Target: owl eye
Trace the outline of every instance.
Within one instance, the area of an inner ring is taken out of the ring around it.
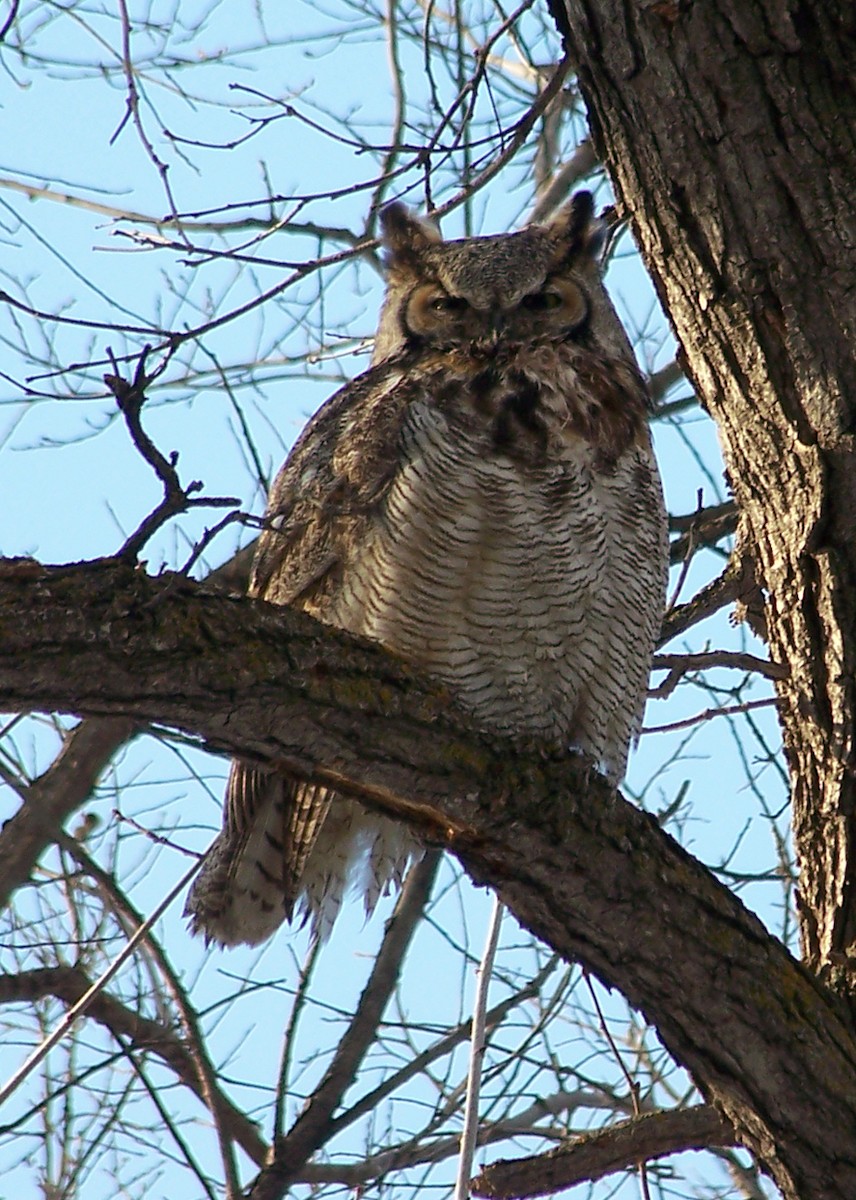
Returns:
[[[561,307],[564,302],[564,298],[559,292],[553,291],[543,291],[524,296],[522,302],[522,306],[532,311],[548,311]]]
[[[459,313],[465,310],[468,306],[468,302],[462,297],[451,296],[446,294],[438,294],[430,300],[428,307],[434,312],[443,313]]]

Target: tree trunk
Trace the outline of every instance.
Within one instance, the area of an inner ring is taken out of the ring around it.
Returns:
[[[712,3],[565,0],[567,45],[577,67],[597,141],[681,345],[685,364],[719,429],[729,475],[755,550],[760,581],[767,594],[767,620],[772,658],[790,666],[790,677],[778,685],[784,741],[792,780],[794,835],[801,869],[800,908],[802,944],[807,964],[847,987],[845,964],[856,962],[856,906],[854,902],[854,700],[856,696],[856,358],[856,260],[854,256],[854,195],[856,191],[856,11],[851,0],[718,0]]]

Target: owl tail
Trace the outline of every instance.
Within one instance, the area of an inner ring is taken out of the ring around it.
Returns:
[[[191,931],[225,945],[257,944],[273,934],[285,918],[291,920],[300,889],[304,869],[330,806],[331,796],[327,789],[310,785],[236,761],[232,766],[226,793],[224,828],[211,847],[187,899],[184,914],[190,918]]]

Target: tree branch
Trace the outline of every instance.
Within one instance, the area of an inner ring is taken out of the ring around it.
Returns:
[[[186,1087],[193,1091],[202,1103],[206,1103],[197,1063],[188,1049],[172,1030],[126,1006],[106,991],[102,991],[89,1002],[86,1015],[105,1027],[117,1038],[127,1039],[136,1051],[151,1051],[170,1067]],[[89,990],[93,982],[80,967],[60,966],[0,975],[0,1003],[39,999],[52,995],[71,1007]],[[214,1093],[216,1116],[229,1136],[238,1143],[252,1160],[261,1166],[267,1157],[268,1149],[257,1128],[220,1090]]]
[[[68,733],[62,749],[48,770],[22,792],[24,802],[18,812],[4,824],[0,837],[0,908],[5,907],[16,889],[26,883],[44,849],[54,841],[66,819],[90,797],[98,779],[120,744],[130,737],[134,728],[133,723],[123,718],[110,718],[97,721],[85,721]]]
[[[727,889],[665,833],[651,816],[630,806],[574,756],[551,759],[537,748],[477,733],[444,690],[433,688],[383,649],[318,624],[305,614],[212,592],[178,575],[149,579],[141,570],[110,560],[50,569],[20,559],[0,566],[0,704],[12,709],[38,707],[162,722],[199,737],[212,748],[283,766],[416,826],[425,838],[451,848],[476,882],[492,884],[520,922],[564,956],[584,963],[646,1014],[673,1055],[690,1070],[706,1098],[716,1104],[790,1200],[851,1200],[856,1193],[856,1155],[851,1153],[856,1122],[856,1047],[846,1015],[829,993],[801,967]]]
[[[353,1189],[376,1181],[393,1171],[456,1157],[460,1151],[460,1137],[456,1134],[427,1140],[418,1135],[356,1162],[309,1163],[300,1173],[298,1182],[310,1184],[337,1183]],[[522,1112],[495,1122],[483,1122],[478,1132],[477,1143],[481,1148],[512,1137],[518,1138],[527,1134],[543,1139],[555,1135],[554,1131],[540,1122],[560,1114],[573,1114],[578,1108],[609,1107],[602,1092],[580,1090],[575,1092],[558,1092],[541,1098]]]
[[[691,553],[701,547],[714,545],[724,537],[732,534],[737,530],[738,515],[737,508],[732,500],[689,514],[669,517],[669,530],[680,535],[670,543],[670,563],[675,564],[681,562]]]
[[[472,1184],[472,1194],[494,1200],[508,1200],[545,1195],[633,1167],[638,1163],[689,1150],[731,1146],[735,1140],[733,1129],[717,1110],[709,1105],[697,1105],[688,1109],[661,1111],[636,1117],[590,1134],[581,1135],[543,1155],[499,1161],[484,1169]]]
[[[280,1200],[312,1155],[329,1137],[331,1120],[345,1093],[354,1081],[361,1062],[375,1039],[379,1023],[399,976],[404,958],[430,895],[439,864],[439,854],[430,852],[408,875],[386,932],[372,971],[353,1017],[327,1070],[289,1133],[277,1141],[274,1155],[248,1191],[248,1200]]]
[[[135,733],[134,723],[121,718],[92,718],[84,721],[69,733],[60,753],[45,773],[27,787],[18,789],[23,801],[21,808],[0,829],[0,910],[8,904],[16,890],[28,881],[36,864],[46,848],[54,842],[64,823],[91,796],[99,778],[119,747]],[[208,576],[206,585],[240,593],[246,590],[255,541],[242,549]]]

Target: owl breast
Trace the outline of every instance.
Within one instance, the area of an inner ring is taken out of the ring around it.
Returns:
[[[449,356],[444,357],[443,385],[428,373],[422,393],[410,402],[400,433],[399,465],[366,536],[354,547],[338,594],[322,618],[377,640],[444,681],[484,728],[503,734],[536,737],[558,746],[574,745],[594,758],[613,779],[624,773],[627,742],[636,730],[650,653],[650,624],[662,586],[660,526],[645,516],[652,508],[650,450],[644,424],[626,428],[620,450],[603,433],[607,423],[599,414],[600,439],[587,436],[588,409],[569,405],[567,387],[549,382],[542,363],[520,358],[474,371],[472,362],[460,362],[460,379],[449,381]],[[574,364],[563,363],[562,382],[567,385]]]

